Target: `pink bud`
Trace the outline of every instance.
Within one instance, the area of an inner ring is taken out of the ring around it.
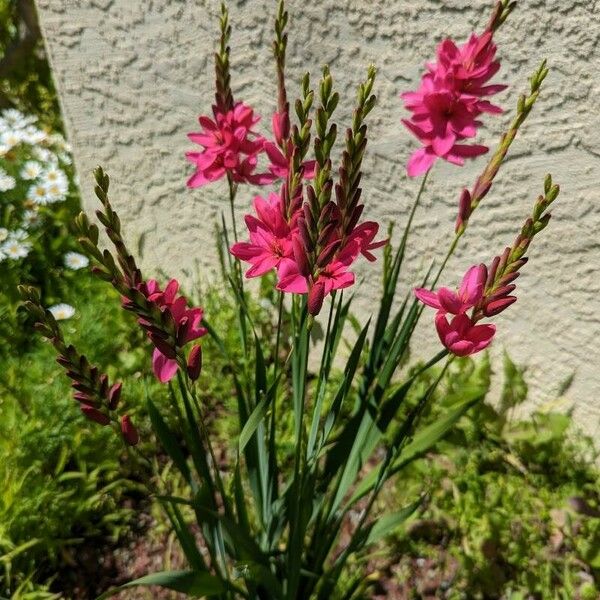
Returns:
[[[318,281],[312,285],[308,293],[308,312],[313,316],[318,315],[321,309],[324,300],[325,292],[325,287],[323,283]]]
[[[508,284],[510,285],[503,286],[497,289],[494,293],[489,295],[486,300],[486,303],[493,302],[493,301],[501,298],[506,297],[513,292],[516,288],[516,284]]]
[[[90,395],[83,392],[74,392],[73,397],[76,401],[81,402],[88,404],[92,404],[94,402],[91,396]]]
[[[201,373],[202,363],[202,352],[200,344],[193,346],[188,356],[187,363],[187,372],[189,377],[192,381],[196,381]]]
[[[294,258],[297,265],[299,271],[302,276],[307,277],[310,275],[310,267],[307,255],[301,240],[298,237],[294,237],[292,242],[293,248]]]
[[[115,410],[117,406],[121,396],[122,386],[122,382],[118,382],[113,384],[109,390],[107,394],[108,406],[109,410]]]
[[[465,226],[471,214],[471,197],[470,193],[467,189],[463,189],[460,197],[459,204],[459,209],[456,222],[455,229],[456,233]]]
[[[487,304],[486,305],[483,310],[485,316],[488,317],[495,316],[503,311],[517,300],[517,298],[513,296],[508,296],[493,301]]]
[[[172,359],[176,358],[176,352],[174,347],[161,337],[153,333],[149,333],[149,336],[152,342],[159,351],[166,357]]]
[[[102,412],[92,406],[85,404],[81,404],[80,408],[83,414],[89,419],[103,426],[109,425],[110,421],[109,416]]]
[[[121,429],[123,437],[126,443],[130,446],[134,446],[138,444],[139,440],[139,434],[137,428],[133,424],[129,416],[124,414],[121,419]]]

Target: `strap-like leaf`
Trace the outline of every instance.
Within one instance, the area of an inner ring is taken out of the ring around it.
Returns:
[[[148,412],[153,428],[161,444],[180,472],[188,484],[192,486],[192,479],[190,470],[183,451],[179,444],[178,439],[166,423],[150,398],[147,398],[147,405]]]
[[[379,541],[388,535],[409,518],[419,507],[423,503],[423,498],[419,498],[418,500],[404,507],[399,511],[385,515],[375,521],[368,533],[365,545],[373,544]]]
[[[225,590],[223,583],[216,577],[206,572],[192,571],[164,571],[145,576],[108,591],[99,596],[96,600],[104,600],[110,598],[115,594],[121,591],[129,588],[141,586],[145,587],[150,586],[157,586],[183,593],[196,598],[211,597],[223,593]]]

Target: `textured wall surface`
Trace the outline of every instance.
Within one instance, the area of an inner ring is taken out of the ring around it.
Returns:
[[[519,361],[527,364],[533,404],[554,398],[561,382],[575,371],[575,382],[568,394],[580,423],[590,432],[600,433],[600,190],[600,77],[600,3],[589,0],[525,0],[496,36],[504,66],[498,79],[511,87],[496,98],[508,113],[487,119],[480,141],[492,147],[508,122],[519,91],[527,88],[527,77],[546,56],[552,69],[540,101],[523,129],[496,184],[474,217],[461,249],[449,266],[444,282],[451,286],[469,264],[488,260],[511,242],[541,188],[543,175],[550,170],[563,189],[550,227],[535,242],[520,281],[519,302],[498,319],[499,333],[493,347],[498,369],[503,347]],[[183,153],[191,147],[184,134],[197,128],[196,115],[209,112],[213,94],[213,64],[219,3],[215,0],[37,0],[87,207],[95,207],[90,172],[98,162],[112,175],[113,198],[132,241],[144,239],[144,264],[177,275],[194,272],[198,264],[207,275],[214,257],[212,235],[214,219],[226,205],[225,187],[220,185],[189,191],[184,186],[190,170]],[[347,123],[356,86],[370,61],[378,65],[378,106],[372,118],[364,197],[369,217],[402,223],[420,182],[406,178],[404,165],[415,143],[398,122],[405,113],[397,94],[416,85],[424,61],[432,56],[435,43],[447,35],[461,40],[486,24],[491,3],[482,0],[288,0],[293,26],[289,49],[289,90],[292,95],[305,67],[317,77],[323,63],[329,63],[343,98],[337,117]],[[276,95],[270,49],[273,0],[231,0],[230,7],[234,27],[232,65],[234,94],[257,108],[265,116],[261,131],[266,134]],[[417,216],[410,258],[412,269],[402,283],[407,287],[431,259],[444,253],[450,240],[460,187],[470,186],[484,163],[480,160],[464,168],[436,165],[424,204]],[[367,314],[379,289],[379,269],[366,270],[360,294],[363,314]],[[412,352],[427,356],[437,343],[431,319],[425,318]],[[240,197],[240,214],[254,191],[247,189]]]

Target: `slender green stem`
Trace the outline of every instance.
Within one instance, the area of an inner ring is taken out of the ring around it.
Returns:
[[[233,181],[229,173],[227,177],[228,181],[229,193],[229,198],[230,212],[235,243],[239,242],[238,241],[238,237],[234,206],[237,192],[237,185]]]
[[[445,256],[430,287],[431,289],[435,288],[436,284],[438,283],[439,279],[443,272],[450,258],[454,253],[463,234],[465,230],[463,230],[455,235],[454,239]]]

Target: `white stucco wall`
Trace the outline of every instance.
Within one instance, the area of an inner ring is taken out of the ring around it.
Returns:
[[[600,3],[589,0],[524,0],[496,36],[503,65],[499,80],[510,84],[509,90],[496,97],[508,114],[487,119],[480,141],[493,147],[509,120],[519,91],[526,89],[528,76],[545,56],[552,68],[539,103],[522,131],[499,178],[474,217],[464,244],[450,265],[443,282],[452,286],[470,263],[488,260],[511,242],[541,188],[543,175],[550,171],[563,188],[550,226],[535,242],[519,283],[519,302],[498,319],[499,331],[493,350],[497,358],[505,346],[519,362],[528,364],[532,403],[553,399],[560,382],[577,371],[569,396],[575,402],[577,419],[590,432],[600,433],[600,241],[600,100]],[[95,208],[90,171],[101,162],[112,177],[112,197],[133,242],[144,235],[144,263],[176,275],[193,272],[198,262],[206,273],[214,257],[212,231],[214,218],[227,202],[223,184],[189,192],[184,183],[191,170],[183,155],[191,146],[184,134],[197,128],[196,115],[209,112],[213,94],[213,63],[219,6],[218,0],[37,0],[87,208]],[[289,0],[292,26],[289,49],[290,96],[304,68],[317,78],[322,64],[329,63],[343,98],[337,116],[347,123],[355,88],[371,60],[380,69],[376,88],[380,99],[371,122],[364,196],[368,217],[402,224],[419,182],[405,177],[404,164],[416,144],[399,123],[405,113],[397,94],[416,85],[424,61],[433,55],[435,43],[449,35],[461,40],[487,22],[491,2],[484,0]],[[276,95],[270,47],[274,0],[231,0],[231,7],[233,92],[263,114],[262,133],[267,133]],[[418,212],[409,261],[413,268],[401,285],[414,284],[417,269],[443,253],[450,241],[460,188],[472,184],[485,159],[463,168],[437,164],[423,208]],[[368,269],[358,304],[366,315],[379,288],[379,271]],[[437,342],[432,322],[428,319],[415,340],[413,353],[427,356]],[[250,188],[239,198],[240,215],[252,196]]]

